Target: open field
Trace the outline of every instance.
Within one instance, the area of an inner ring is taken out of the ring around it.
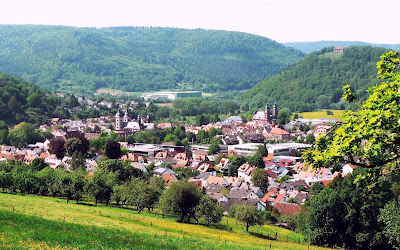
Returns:
[[[344,113],[345,113],[345,110],[329,110],[332,111],[333,115],[327,115],[327,110],[320,110],[322,111],[307,112],[297,113],[299,116],[300,118],[301,116],[305,119],[318,119],[322,118],[335,119],[341,120],[340,116]],[[294,115],[293,113],[292,120]]]
[[[291,231],[267,225],[262,227],[250,227],[250,233],[246,233],[235,219],[225,217],[221,223],[213,228],[202,225],[179,223],[170,218],[163,218],[157,213],[145,213],[137,214],[135,210],[98,206],[94,206],[90,203],[84,204],[78,204],[71,202],[67,204],[65,200],[61,199],[27,195],[0,193],[0,245],[10,248],[128,248],[153,249],[157,248],[170,249],[185,249],[189,248],[202,249],[230,249],[249,248],[254,249],[265,248],[271,245],[273,249],[308,249],[306,244],[296,244],[292,241],[302,241],[303,237]],[[271,234],[274,239],[277,232],[278,240],[268,240],[266,235]],[[319,248],[310,245],[310,250]]]

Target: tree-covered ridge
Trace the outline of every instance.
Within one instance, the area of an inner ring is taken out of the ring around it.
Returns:
[[[308,54],[314,52],[318,51],[324,48],[324,47],[339,46],[367,46],[380,47],[388,49],[396,50],[400,50],[400,44],[379,44],[371,43],[356,41],[318,41],[314,42],[294,42],[282,43],[286,46],[294,48]]]
[[[296,49],[288,48],[268,38],[237,32],[206,30],[193,30],[166,28],[123,27],[95,29],[54,26],[10,25],[2,25],[0,29],[0,70],[37,83],[50,90],[93,93],[97,88],[108,87],[125,91],[145,91],[165,89],[193,89],[207,91],[246,89],[252,87],[255,83],[284,69],[301,59],[305,55]]]
[[[14,124],[23,121],[39,124],[46,122],[50,117],[63,117],[67,115],[65,109],[60,104],[58,97],[54,95],[48,95],[35,84],[23,80],[7,74],[0,72],[0,121],[2,120],[9,124]]]
[[[350,84],[362,101],[366,99],[367,94],[366,90],[370,87],[379,84],[376,73],[376,63],[381,55],[386,51],[382,48],[376,48],[368,46],[352,46],[347,48],[344,52],[329,52],[331,48],[324,49],[319,52],[312,53],[303,60],[290,68],[260,82],[242,96],[244,107],[249,109],[262,107],[268,102],[276,101],[280,107],[287,107],[296,112],[311,111],[317,108],[325,108],[340,109],[344,108],[344,104],[340,102],[342,95],[342,86]]]

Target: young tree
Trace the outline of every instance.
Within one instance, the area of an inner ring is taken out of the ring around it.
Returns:
[[[256,168],[260,168],[264,169],[265,168],[265,164],[263,158],[259,152],[257,152],[252,156],[250,157],[248,161],[250,165]]]
[[[220,139],[213,139],[208,149],[208,154],[215,154],[219,152],[220,150],[220,145],[219,147]]]
[[[254,186],[259,187],[260,187],[263,192],[266,192],[268,188],[268,177],[266,173],[265,169],[257,168],[253,170],[253,171],[251,179]]]
[[[168,215],[179,217],[179,221],[183,222],[187,219],[193,218],[195,214],[195,209],[197,205],[198,205],[203,194],[200,188],[196,185],[190,182],[181,181],[172,183],[170,187],[164,191],[160,198],[159,206],[163,213],[164,214],[170,214]]]
[[[106,203],[107,207],[109,204],[113,190],[113,186],[117,184],[117,178],[114,172],[108,172],[107,170],[99,168],[100,169],[97,169],[89,180],[86,184],[85,189],[89,195],[95,198],[95,205],[97,206],[98,201],[102,201]]]
[[[262,212],[259,210],[254,206],[244,205],[240,205],[242,206],[237,206],[235,212],[235,216],[237,220],[243,223],[246,228],[247,233],[250,226],[259,225],[263,225],[264,223]]]
[[[214,223],[218,223],[222,220],[223,214],[223,209],[215,199],[213,199],[206,195],[203,195],[198,206],[196,207],[195,216],[198,219],[203,218],[206,222],[207,224]]]

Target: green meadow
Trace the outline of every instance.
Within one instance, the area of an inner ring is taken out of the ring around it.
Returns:
[[[162,217],[157,211],[140,213],[128,208],[106,207],[101,205],[96,207],[90,202],[77,204],[71,201],[68,205],[63,199],[18,194],[0,193],[0,244],[2,249],[17,248],[39,248],[43,249],[56,248],[80,248],[84,249],[103,248],[113,249],[117,248],[154,249],[239,249],[243,248],[256,249],[271,247],[273,249],[308,249],[308,245],[303,242],[303,237],[291,231],[269,225],[265,225],[261,227],[251,227],[248,234],[244,229],[235,219],[225,217],[219,225],[209,226],[198,224],[177,223],[175,219]],[[310,246],[310,249],[318,249],[318,247]],[[278,236],[275,241],[276,232]],[[268,236],[274,239],[269,240]],[[299,240],[303,244],[298,244]]]

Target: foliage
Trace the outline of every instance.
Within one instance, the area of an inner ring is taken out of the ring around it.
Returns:
[[[367,169],[360,167],[341,181],[338,182],[335,188],[325,188],[317,195],[312,198],[310,205],[308,209],[306,227],[306,237],[312,244],[335,247],[340,247],[344,244],[347,248],[372,249],[387,249],[387,241],[382,232],[382,225],[378,221],[378,217],[380,213],[380,209],[384,207],[388,200],[393,198],[390,181],[385,177],[380,176],[381,169],[377,168],[373,169]]]
[[[89,146],[90,144],[86,138],[82,137],[71,137],[73,138],[69,138],[65,143],[64,146],[69,155],[72,156],[75,152],[79,152],[83,155],[86,155],[89,149]]]
[[[203,196],[200,201],[198,206],[195,209],[195,217],[198,219],[202,218],[205,220],[207,224],[214,223],[219,223],[222,219],[224,210],[223,209],[218,202],[214,199],[213,199],[206,195],[203,195]]]
[[[360,100],[364,100],[367,96],[367,89],[379,83],[375,76],[375,64],[381,54],[385,52],[385,49],[369,47],[370,46],[360,47],[353,46],[347,48],[339,58],[333,59],[323,56],[318,53],[312,53],[295,65],[258,83],[241,97],[243,107],[247,110],[252,110],[263,107],[265,103],[271,100],[275,100],[280,108],[288,108],[294,112],[314,111],[317,108],[344,109],[345,105],[341,102],[342,86],[346,83],[351,85],[356,90]],[[329,107],[324,106],[328,103]]]
[[[14,74],[35,82],[50,90],[77,93],[91,93],[100,88],[109,88],[135,92],[150,91],[165,89],[200,90],[212,92],[234,89],[242,90],[249,88],[259,81],[280,71],[302,58],[303,53],[292,48],[286,47],[268,38],[237,32],[206,30],[197,29],[193,30],[170,28],[128,27],[118,27],[97,29],[53,26],[3,25],[0,29],[0,47],[4,49],[0,54],[0,70]]]
[[[180,222],[184,222],[186,218],[190,220],[190,218],[194,218],[195,214],[195,208],[199,203],[203,194],[198,186],[190,182],[180,181],[171,184],[169,188],[165,190],[160,199],[159,206],[163,213],[163,214],[167,214],[175,217],[179,217]]]
[[[290,121],[290,117],[291,119],[292,114],[289,108],[284,108],[280,110],[279,111],[278,116],[277,123],[281,125],[285,125],[289,123]]]
[[[53,95],[48,95],[43,91],[39,89],[37,85],[4,73],[0,73],[0,120],[4,121],[8,124],[15,124],[23,121],[31,123],[40,124],[46,123],[48,118],[56,117],[65,118],[69,117],[66,111],[60,104],[61,104],[57,96]],[[1,133],[0,131],[0,141],[1,139]]]
[[[221,141],[220,139],[213,139],[209,147],[208,148],[207,154],[215,154],[219,153],[220,149],[220,146],[219,145]]]
[[[379,86],[373,87],[369,90],[370,95],[357,112],[350,111],[346,112],[342,118],[343,123],[336,125],[334,131],[325,137],[319,137],[316,142],[314,147],[306,151],[304,155],[306,162],[310,165],[316,168],[343,161],[350,162],[355,165],[372,168],[390,163],[396,162],[400,155],[400,135],[398,132],[400,128],[400,100],[399,96],[400,78],[400,74],[397,69],[400,62],[397,52],[389,52],[382,55],[377,67],[379,71],[378,77],[385,80]],[[343,89],[345,90],[345,99],[353,99],[347,87]],[[353,156],[358,156],[362,159],[356,162]],[[396,168],[396,163],[390,166]]]
[[[105,152],[107,157],[111,159],[117,159],[122,156],[121,146],[120,146],[119,142],[110,140],[112,141],[108,141],[106,145],[106,149]]]
[[[8,137],[10,141],[11,145],[12,145],[18,148],[22,148],[28,145],[29,144],[33,144],[37,142],[44,142],[44,139],[40,133],[40,132],[36,131],[33,125],[29,123],[25,122],[22,122],[14,127],[9,133]]]
[[[108,205],[110,201],[112,194],[113,190],[113,186],[117,183],[117,179],[116,174],[112,172],[108,172],[107,170],[100,168],[94,172],[94,173],[86,184],[85,189],[88,193],[90,196],[94,197],[95,201],[95,205],[97,205],[98,201],[102,201],[106,203],[106,205]]]
[[[262,212],[259,210],[254,206],[244,205],[237,206],[237,207],[235,211],[235,216],[237,220],[243,223],[246,228],[247,233],[248,232],[250,226],[259,225],[263,225],[264,223]]]
[[[259,187],[260,187],[263,192],[266,192],[268,188],[268,177],[266,172],[265,169],[261,168],[257,168],[253,170],[251,180],[254,186]]]
[[[54,154],[55,154],[58,159],[62,159],[65,155],[66,151],[65,144],[65,140],[61,138],[58,138],[51,140],[50,145],[50,149],[49,151]]]
[[[385,206],[381,211],[378,220],[384,224],[383,232],[391,245],[393,247],[397,249],[400,249],[400,204],[399,200],[393,200],[388,203]]]

